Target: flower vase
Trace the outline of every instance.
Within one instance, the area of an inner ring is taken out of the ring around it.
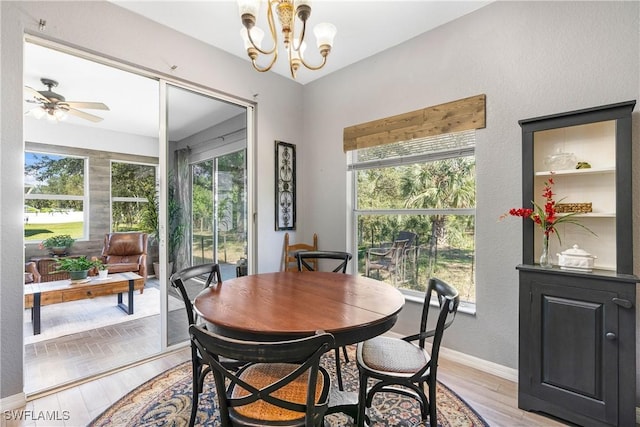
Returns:
[[[552,264],[551,259],[549,255],[549,249],[548,247],[549,243],[548,239],[548,235],[545,234],[543,238],[542,252],[540,257],[540,261],[539,263],[542,268],[552,268]]]

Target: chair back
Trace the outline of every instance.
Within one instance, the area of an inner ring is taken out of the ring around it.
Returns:
[[[332,272],[346,273],[348,262],[352,259],[352,255],[348,252],[334,251],[304,251],[296,253],[296,256],[298,271],[318,271],[317,260],[321,259],[338,261],[337,266],[332,266]]]
[[[331,334],[322,333],[309,337],[287,341],[269,342],[242,341],[218,335],[207,330],[201,326],[191,325],[189,329],[192,341],[200,352],[203,358],[210,366],[214,377],[222,426],[241,425],[293,425],[320,426],[328,406],[328,397],[331,381],[328,372],[320,366],[320,357],[334,346],[334,339]],[[223,366],[219,361],[223,357],[248,362],[240,370],[234,371]]]
[[[171,286],[177,290],[185,305],[189,325],[196,323],[195,315],[193,307],[193,300],[200,291],[208,287],[213,283],[221,284],[222,282],[219,264],[215,263],[209,263],[185,268],[171,275],[170,280]],[[206,277],[204,284],[195,288],[196,292],[193,291],[189,292],[187,283],[198,277]]]
[[[284,240],[284,271],[298,271],[297,266],[297,262],[295,254],[300,251],[314,251],[318,250],[318,239],[317,234],[313,234],[313,240],[312,244],[300,243],[295,244],[291,244],[289,238],[289,233],[285,233]],[[314,265],[314,271],[317,267],[316,262],[311,264]]]
[[[402,261],[405,251],[409,244],[409,239],[395,239],[389,251],[388,258],[388,270],[395,271],[396,267],[400,265]]]
[[[454,287],[437,278],[430,278],[428,284],[421,319],[419,346],[424,349],[425,339],[432,336],[433,338],[431,350],[431,368],[433,376],[436,369],[440,346],[445,330],[452,324],[456,316],[459,304],[459,293]],[[434,293],[438,301],[440,310],[436,324],[435,329],[426,331],[429,312],[431,298]]]
[[[406,243],[407,248],[414,246],[416,244],[417,234],[412,232],[406,231],[400,231],[396,237],[396,240],[407,240],[407,245]]]

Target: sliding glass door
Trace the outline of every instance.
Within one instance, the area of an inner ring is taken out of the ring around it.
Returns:
[[[247,108],[205,93],[172,85],[166,85],[167,142],[166,203],[166,234],[167,276],[188,266],[214,262],[219,263],[225,280],[235,276],[237,265],[246,265],[248,257],[247,136],[248,113]],[[167,289],[168,346],[188,339],[186,314],[169,283],[165,281]],[[202,289],[202,282],[189,281],[187,291],[192,298]]]
[[[235,276],[235,266],[245,266],[247,258],[246,158],[245,149],[218,156],[212,159],[196,163],[191,166],[192,184],[192,204],[193,208],[192,221],[193,236],[192,247],[192,261],[194,265],[212,262],[218,263],[222,266],[223,280]]]

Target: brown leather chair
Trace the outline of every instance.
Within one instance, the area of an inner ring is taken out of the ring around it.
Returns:
[[[108,233],[105,235],[104,244],[102,252],[102,262],[108,266],[108,273],[133,272],[146,279],[147,275],[147,252],[148,234],[140,232],[120,232],[116,233]]]

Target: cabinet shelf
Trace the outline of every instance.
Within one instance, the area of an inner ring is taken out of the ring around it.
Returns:
[[[590,212],[588,213],[578,213],[574,215],[572,215],[572,217],[579,218],[616,218],[616,213],[614,212]],[[569,214],[563,213],[558,213],[557,216],[566,216]]]
[[[580,175],[603,174],[615,174],[615,167],[606,167],[602,168],[575,169],[552,171],[541,171],[535,172],[535,176],[540,176],[565,175]]]

